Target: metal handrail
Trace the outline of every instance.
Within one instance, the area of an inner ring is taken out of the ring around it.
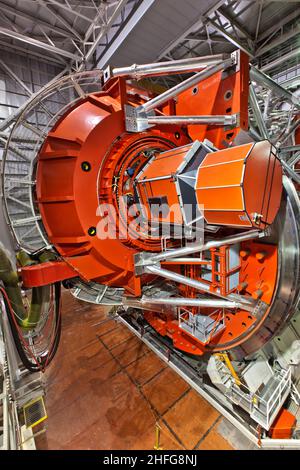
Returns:
[[[210,314],[206,317],[212,318],[212,316],[217,314],[218,315],[217,319],[212,319],[212,322],[208,325],[203,328],[204,329],[198,328],[198,329],[205,339],[205,343],[209,342],[212,337],[215,336],[212,332],[216,332],[217,325],[224,324],[224,319],[225,315],[224,308],[222,309],[222,315],[220,319],[220,308],[215,310]],[[180,308],[182,309],[179,309],[179,317],[178,315],[179,323],[179,327],[182,328],[180,323],[184,323],[186,324],[192,328],[192,334],[195,336],[196,323],[191,321],[184,318],[184,315],[192,313],[190,311],[184,308]],[[208,331],[208,329],[211,325],[212,324],[214,324],[213,328]]]
[[[258,393],[253,393],[246,385],[242,383],[239,387],[234,387],[233,392],[243,398],[248,398],[250,405],[249,411],[250,415],[256,410],[265,415],[266,418],[265,423],[268,429],[270,422],[270,418],[271,414],[275,409],[277,404],[279,404],[282,397],[285,392],[291,385],[291,367],[285,371],[285,372],[276,388],[268,399],[261,398]],[[263,412],[261,404],[264,405],[265,409]],[[247,395],[243,397],[242,393]],[[244,388],[245,392],[242,391]]]

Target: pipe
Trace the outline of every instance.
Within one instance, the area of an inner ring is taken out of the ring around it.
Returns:
[[[300,152],[296,152],[290,159],[291,160],[287,160],[289,161],[287,162],[290,167],[291,167],[297,163],[300,159]]]
[[[123,76],[127,76],[131,78],[146,76],[162,75],[175,73],[190,72],[204,68],[208,66],[214,65],[229,58],[230,54],[216,54],[218,55],[199,57],[178,60],[161,62],[144,64],[140,65],[134,64],[128,67],[117,67],[112,69],[112,77]]]
[[[153,304],[157,305],[160,304],[164,305],[187,306],[208,307],[217,308],[231,308],[229,309],[239,308],[241,305],[237,302],[224,300],[212,299],[201,299],[168,297],[169,298],[146,297],[144,296],[140,299],[134,301],[139,302],[141,305],[146,304]]]
[[[248,132],[250,137],[255,141],[259,142],[261,139],[261,137],[255,129],[250,125],[249,128]]]
[[[146,272],[164,277],[172,281],[181,283],[185,285],[201,290],[201,291],[210,292],[210,286],[208,283],[204,283],[200,281],[195,280],[174,272],[161,268],[159,268],[155,266],[147,266],[145,269]]]
[[[292,146],[294,145],[290,146],[282,147],[280,149],[280,153],[284,153],[296,151],[300,151],[300,145],[298,145]]]
[[[145,123],[150,125],[155,124],[161,125],[162,124],[176,124],[181,125],[185,124],[189,125],[196,124],[202,124],[227,126],[236,125],[236,115],[214,115],[192,116],[186,116],[182,115],[180,116],[147,116],[147,118],[138,118],[138,121],[145,121]]]
[[[202,291],[207,292],[218,297],[225,298],[221,295],[216,292],[210,292],[210,284],[205,283],[194,279],[189,278],[180,274],[161,268],[154,266],[145,266],[145,272],[155,275],[157,275],[178,283],[189,286]],[[249,303],[248,299],[243,299],[240,295],[239,300],[240,298],[239,306],[244,309],[252,312],[253,308],[253,304]]]
[[[233,58],[230,58],[221,63],[217,64],[208,68],[203,71],[197,73],[191,77],[180,83],[154,98],[148,101],[138,109],[147,113],[152,110],[160,106],[184,91],[191,87],[208,78],[214,74],[220,71],[233,64]]]
[[[287,174],[298,184],[300,184],[300,176],[283,160],[281,160],[281,163]]]
[[[214,241],[210,241],[202,245],[203,246],[195,245],[181,248],[160,253],[150,258],[150,261],[154,263],[162,261],[173,258],[182,257],[195,253],[205,251],[212,248],[217,248],[224,245],[228,245],[255,238],[265,236],[266,232],[258,230],[251,230],[247,232],[227,237],[220,240]]]
[[[181,257],[179,258],[172,258],[170,261],[170,263],[179,263],[184,264],[188,263],[193,264],[191,263],[206,265],[208,264],[208,261],[206,261],[200,258],[194,257]]]
[[[43,305],[49,301],[50,291],[48,286],[38,287],[32,289],[31,303],[28,313],[25,308],[23,302],[21,290],[19,286],[18,274],[13,267],[8,253],[0,242],[0,279],[3,283],[4,287],[9,299],[17,321],[23,329],[28,330],[34,329],[37,325],[41,316]],[[24,266],[27,265],[34,264],[30,257],[22,251],[19,258]]]
[[[269,139],[268,131],[264,120],[257,100],[256,94],[252,85],[250,85],[249,90],[250,104],[252,108],[257,125],[262,138],[265,139]]]
[[[290,136],[294,133],[299,126],[300,124],[300,119],[297,119],[290,127],[284,130],[277,140],[277,145],[275,146],[279,147],[288,140]]]

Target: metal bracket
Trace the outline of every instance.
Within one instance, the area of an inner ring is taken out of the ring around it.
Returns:
[[[125,113],[125,127],[128,132],[141,132],[149,128],[153,127],[153,125],[149,124],[147,118],[149,115],[154,116],[156,112],[150,111],[147,115],[142,107],[135,107],[128,105],[124,105]]]
[[[147,114],[144,110],[143,106],[137,107],[133,107],[129,105],[125,105],[125,118],[126,130],[130,132],[141,132],[156,125],[165,124],[184,125],[203,124],[224,126],[225,130],[230,130],[236,127],[239,123],[239,114],[227,115],[191,116],[176,116],[162,115],[164,116],[155,115],[155,110],[150,110]]]
[[[222,80],[232,75],[240,70],[240,52],[239,50],[235,50],[230,56],[232,63],[225,68],[222,73]]]
[[[113,75],[112,71],[112,67],[109,65],[104,69],[103,74],[103,80],[105,84]]]
[[[155,266],[159,268],[160,267],[160,263],[158,262],[154,262],[152,258],[154,254],[146,252],[142,252],[134,255],[135,274],[136,276],[140,276],[146,272],[146,267],[149,266]]]
[[[225,116],[225,121],[224,130],[227,131],[234,129],[240,126],[240,113],[236,113],[231,115]],[[227,119],[228,123],[227,125],[226,120],[227,117],[231,119]]]

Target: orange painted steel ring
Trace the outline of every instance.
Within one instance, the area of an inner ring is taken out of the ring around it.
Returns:
[[[113,201],[106,194],[112,194],[112,170],[119,161],[122,150],[135,142],[138,147],[143,138],[159,143],[166,148],[187,143],[190,139],[182,132],[179,139],[175,128],[148,131],[137,135],[129,136],[125,133],[124,118],[119,101],[103,93],[90,95],[75,106],[71,112],[62,117],[48,136],[40,152],[37,167],[37,200],[44,225],[50,241],[68,264],[85,280],[91,280],[109,285],[126,287],[130,292],[134,292],[133,255],[136,250],[117,239],[98,239],[95,230],[100,219],[96,212],[100,200]],[[158,243],[156,250],[161,249]]]

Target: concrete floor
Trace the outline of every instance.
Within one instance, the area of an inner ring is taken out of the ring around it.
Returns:
[[[152,450],[155,444],[155,424],[159,424],[161,428],[160,446],[165,450],[196,449],[233,450],[232,446],[219,434],[218,429],[223,420],[219,413],[193,390],[175,373],[141,342],[124,326],[107,319],[107,309],[78,301],[65,291],[63,295],[63,326],[61,342],[56,356],[45,375],[47,413],[46,432],[37,437],[36,444],[38,449],[105,449],[112,450],[141,449]]]

